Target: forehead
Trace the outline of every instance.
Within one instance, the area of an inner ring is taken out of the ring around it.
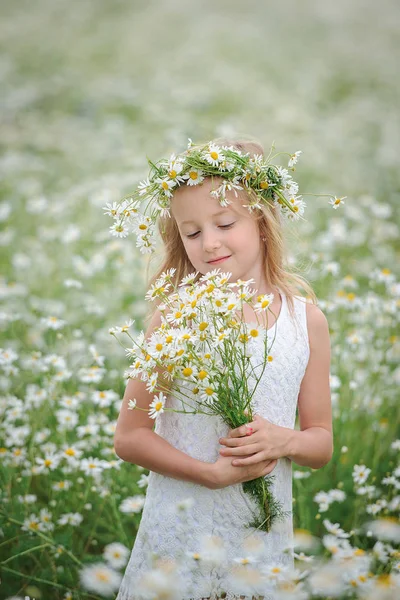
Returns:
[[[171,200],[171,212],[179,225],[205,218],[213,217],[218,215],[222,216],[226,214],[230,216],[240,213],[244,214],[248,212],[246,208],[242,207],[243,202],[240,196],[236,197],[233,191],[228,191],[226,196],[232,203],[226,207],[222,207],[217,199],[210,195],[210,192],[215,189],[220,185],[220,179],[215,177],[213,181],[208,177],[203,183],[195,186],[182,185],[175,191]]]

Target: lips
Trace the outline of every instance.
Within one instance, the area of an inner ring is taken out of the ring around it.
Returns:
[[[229,256],[222,257],[211,261],[208,261],[208,264],[215,264],[220,263],[229,258],[230,258],[230,254]]]

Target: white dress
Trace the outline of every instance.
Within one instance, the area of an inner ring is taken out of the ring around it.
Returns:
[[[255,556],[264,569],[277,565],[288,568],[293,567],[293,554],[290,550],[293,540],[292,505],[292,468],[290,459],[280,458],[272,473],[273,477],[272,493],[281,501],[283,510],[290,512],[287,518],[273,526],[269,534],[244,527],[254,516],[254,500],[242,490],[242,483],[215,490],[211,490],[201,485],[174,479],[151,471],[141,521],[129,562],[116,600],[138,600],[165,597],[159,594],[143,591],[143,575],[154,567],[156,557],[170,559],[178,565],[178,574],[170,578],[183,594],[164,596],[183,600],[218,599],[224,591],[226,600],[232,600],[242,597],[251,599],[256,591],[268,600],[268,588],[261,581],[260,588],[250,593],[231,574],[229,565],[236,564],[233,559],[248,557],[251,551],[246,543],[246,538],[262,540],[263,554]],[[294,297],[294,320],[290,314],[286,296],[280,291],[282,302],[278,318],[268,332],[268,345],[275,338],[271,351],[274,360],[267,365],[252,400],[253,412],[280,426],[294,429],[299,388],[309,360],[309,347],[306,319],[306,304],[304,298]],[[229,428],[218,416],[194,415],[168,412],[158,416],[155,431],[175,447],[196,459],[212,463],[218,459],[220,446],[218,439],[227,435]],[[249,342],[252,353],[251,361],[254,367],[262,362],[264,351],[263,334]],[[169,396],[167,406],[181,408],[179,401]],[[188,500],[186,510],[176,505]],[[213,553],[210,549],[210,539],[214,540]]]

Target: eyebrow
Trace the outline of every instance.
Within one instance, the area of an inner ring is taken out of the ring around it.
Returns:
[[[218,216],[222,214],[227,214],[225,213],[230,212],[226,209],[225,209],[218,212],[211,216],[215,217]],[[188,220],[190,221],[184,221],[180,224],[182,225],[191,224],[191,223],[196,223],[193,221]]]

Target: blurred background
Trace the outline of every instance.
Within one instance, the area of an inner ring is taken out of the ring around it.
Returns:
[[[400,137],[399,112],[400,9],[397,0],[320,2],[316,0],[187,2],[91,1],[40,0],[34,3],[23,1],[0,3],[1,172],[0,243],[2,258],[0,325],[1,329],[0,379],[1,530],[0,547],[1,597],[72,598],[112,594],[112,590],[80,583],[83,566],[99,560],[120,572],[125,562],[112,563],[110,544],[132,547],[147,479],[141,469],[120,463],[112,450],[112,436],[124,388],[125,352],[108,333],[109,328],[135,318],[134,331],[140,331],[147,308],[143,298],[147,279],[159,257],[150,262],[137,252],[133,238],[118,240],[109,235],[110,220],[101,207],[130,193],[147,174],[147,157],[155,160],[186,149],[187,139],[206,141],[217,136],[254,135],[268,150],[274,141],[277,151],[303,151],[293,176],[302,191],[348,197],[336,211],[325,198],[306,196],[306,220],[287,227],[289,259],[312,284],[330,324],[332,344],[332,393],[335,421],[335,457],[321,471],[299,468],[294,481],[295,526],[316,535],[324,534],[321,505],[313,497],[334,488],[345,491],[345,502],[332,502],[330,517],[350,530],[372,515],[391,517],[398,508],[398,486],[377,483],[395,471],[398,430],[397,387],[400,381],[398,319],[400,301],[399,270]],[[359,494],[352,469],[356,463],[370,466],[375,489]],[[359,538],[359,544],[372,549],[371,538]],[[82,462],[92,458],[96,468]]]

